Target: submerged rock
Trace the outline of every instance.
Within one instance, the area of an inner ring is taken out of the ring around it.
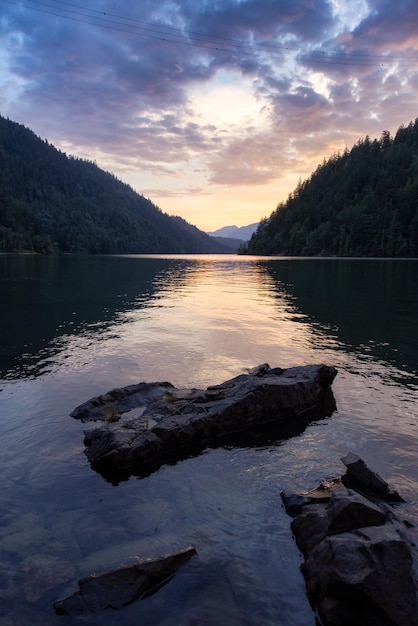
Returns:
[[[101,573],[91,575],[79,580],[79,590],[67,598],[54,603],[55,612],[60,615],[69,615],[82,616],[99,613],[109,608],[114,609],[119,609],[130,604],[136,600],[141,599],[155,592],[172,578],[178,569],[188,561],[197,552],[193,547],[189,547],[184,550],[169,554],[156,559],[150,559],[139,562],[132,565]]]
[[[291,420],[302,420],[307,417],[315,418],[323,414],[330,414],[336,406],[330,387],[337,373],[336,368],[323,365],[311,365],[282,369],[263,364],[248,373],[238,376],[219,385],[209,387],[205,390],[191,389],[177,389],[169,383],[143,383],[112,391],[79,406],[71,415],[84,421],[95,420],[96,426],[85,432],[86,452],[92,467],[113,482],[134,474],[148,473],[156,469],[166,461],[181,458],[185,449],[205,447],[232,433],[238,433],[265,424],[287,423]]]
[[[24,575],[23,586],[23,590],[25,598],[28,602],[36,602],[52,589],[58,585],[70,580],[74,574],[74,569],[71,563],[61,558],[51,555],[38,554],[30,557],[22,563],[22,570]]]
[[[417,575],[418,555],[416,547],[408,534],[405,524],[384,500],[402,499],[380,476],[370,470],[360,458],[352,454],[342,459],[347,467],[347,474],[340,479],[335,479],[328,490],[321,485],[316,489],[302,496],[281,495],[287,511],[294,518],[291,525],[297,544],[305,559],[302,567],[308,595],[324,626],[352,626],[360,623],[369,626],[418,626],[418,614]],[[350,484],[358,484],[362,492],[367,485],[369,498],[345,486],[348,477],[350,481],[354,472],[358,480]]]

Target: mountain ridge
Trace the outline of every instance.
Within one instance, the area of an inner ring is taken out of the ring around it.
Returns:
[[[231,225],[225,226],[220,228],[215,231],[209,232],[205,233],[212,237],[221,237],[233,239],[238,239],[242,241],[246,241],[250,239],[250,238],[257,228],[258,222],[244,226],[240,227],[235,225]]]
[[[137,253],[227,253],[232,251],[180,217],[163,213],[157,206],[111,174],[102,170],[93,162],[66,155],[45,140],[40,139],[33,131],[0,115],[0,252],[22,252],[53,253],[57,252],[110,254]]]
[[[418,118],[407,126],[401,125],[393,138],[388,131],[383,131],[380,139],[372,140],[367,136],[356,143],[351,150],[346,149],[342,154],[335,154],[321,164],[306,181],[301,181],[285,202],[280,203],[269,217],[263,219],[247,244],[240,251],[249,254],[299,256],[408,257],[418,257]]]

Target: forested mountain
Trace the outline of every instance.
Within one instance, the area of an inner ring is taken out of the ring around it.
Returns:
[[[262,220],[257,230],[241,252],[253,254],[273,254],[297,256],[331,255],[344,256],[418,257],[418,118],[406,127],[401,126],[393,138],[388,131],[384,131],[380,139],[371,140],[368,136],[342,154],[337,154],[324,161],[308,179],[300,183],[284,203],[279,204],[270,216]]]
[[[0,116],[0,252],[32,251],[42,253],[58,252],[109,253],[208,253],[229,251],[207,235],[179,217],[172,217],[164,213],[149,200],[138,194],[128,185],[124,184],[111,174],[103,171],[92,162],[68,156],[37,136],[28,128]]]
[[[241,240],[236,238],[230,237],[219,237],[211,235],[211,238],[218,242],[220,244],[227,247],[231,251],[229,252],[237,253],[241,247],[246,243],[245,240]]]

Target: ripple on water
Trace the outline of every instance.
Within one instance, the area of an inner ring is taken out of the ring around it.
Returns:
[[[418,524],[417,412],[418,386],[416,365],[418,305],[415,264],[308,260],[177,258],[143,259],[135,258],[53,259],[45,260],[44,289],[31,292],[36,302],[29,325],[20,302],[27,301],[28,281],[22,278],[20,296],[16,280],[1,310],[4,350],[1,354],[0,436],[3,443],[0,482],[0,596],[4,626],[62,624],[51,608],[53,601],[76,590],[78,577],[131,561],[136,557],[151,557],[193,544],[199,552],[159,593],[116,614],[120,626],[167,624],[314,625],[314,617],[306,598],[300,568],[301,557],[291,537],[290,522],[281,505],[280,490],[303,491],[345,471],[340,459],[352,449],[406,497],[405,516]],[[286,440],[274,439],[209,450],[199,456],[160,469],[146,479],[131,479],[114,488],[91,469],[83,452],[83,424],[68,417],[73,407],[112,388],[137,382],[167,380],[176,385],[203,387],[228,379],[262,362],[281,367],[324,361],[340,370],[333,386],[337,409],[331,417],[316,421]],[[34,589],[23,592],[33,569],[49,566],[57,572],[57,585],[36,600]],[[114,626],[115,613],[88,618],[87,623]],[[71,579],[60,581],[61,561],[67,561]],[[31,272],[31,260],[26,260],[19,271]],[[65,623],[75,626],[80,622],[69,617]],[[35,260],[37,277],[43,259]]]

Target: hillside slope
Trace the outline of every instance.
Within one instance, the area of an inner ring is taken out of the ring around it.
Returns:
[[[371,140],[367,137],[356,144],[353,148],[324,161],[308,179],[300,183],[286,201],[278,206],[269,217],[263,220],[243,251],[250,254],[274,254],[296,256],[332,255],[341,256],[418,257],[418,118],[406,127],[400,126],[394,138],[385,130],[380,139]]]
[[[164,213],[149,200],[138,194],[128,185],[123,183],[91,162],[68,156],[37,136],[24,126],[11,121],[0,116],[0,252],[32,251],[41,253],[60,252],[104,253],[212,253],[229,251],[207,235],[179,217],[172,217]]]

